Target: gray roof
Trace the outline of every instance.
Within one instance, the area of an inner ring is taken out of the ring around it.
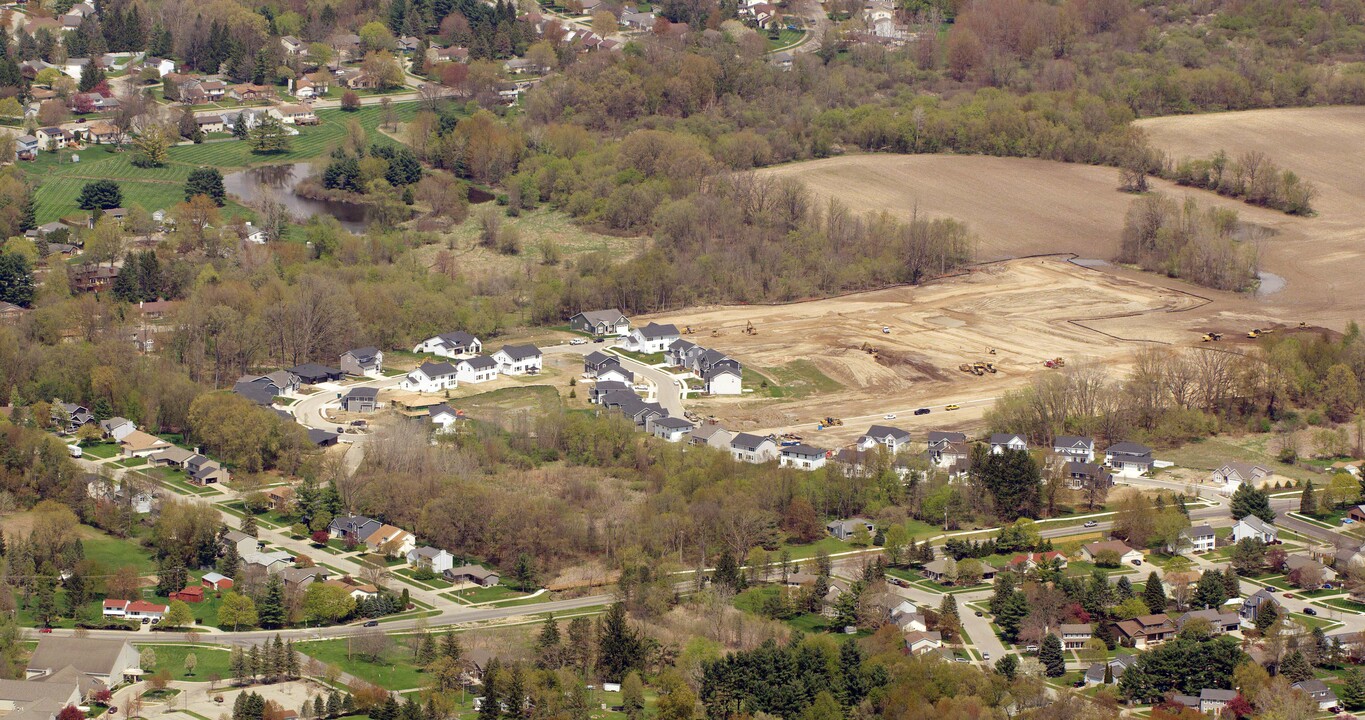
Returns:
[[[797,455],[805,457],[823,457],[827,451],[820,448],[803,444],[799,444],[792,446],[785,446],[781,448],[782,455]]]
[[[491,357],[485,356],[477,356],[470,358],[459,361],[466,364],[473,369],[477,370],[482,369],[495,368],[497,364]]]
[[[38,670],[56,670],[69,666],[84,674],[106,675],[112,670],[115,662],[128,644],[124,639],[110,639],[63,637],[44,635],[40,639],[27,664],[28,668]]]
[[[455,366],[447,362],[434,363],[432,362],[424,362],[418,369],[429,377],[435,377],[447,375],[452,375],[457,372]]]
[[[535,346],[530,344],[514,345],[509,345],[502,346],[501,351],[510,357],[515,360],[520,360],[542,356],[541,351]]]
[[[1089,437],[1071,436],[1058,436],[1054,441],[1053,446],[1060,448],[1078,448],[1093,449],[1094,443],[1093,439]]]
[[[1137,443],[1124,441],[1117,443],[1106,449],[1106,454],[1113,454],[1139,456],[1150,455],[1152,451],[1149,447]]]
[[[300,377],[301,380],[308,380],[330,375],[333,376],[341,375],[341,370],[316,363],[305,363],[289,369],[290,372]]]
[[[490,570],[481,566],[475,565],[467,565],[445,571],[453,576],[457,576],[465,575],[482,580],[494,576],[501,576],[496,570]]]
[[[1271,524],[1266,523],[1258,517],[1254,515],[1248,515],[1241,518],[1240,522],[1246,525],[1259,533],[1277,533],[1277,529]]]
[[[281,579],[287,583],[297,584],[310,578],[319,579],[326,579],[329,574],[327,570],[323,568],[315,566],[307,568],[287,568],[280,571]]]
[[[454,345],[463,347],[467,347],[478,339],[471,334],[463,331],[453,331],[455,332],[445,333],[436,336],[447,345]]]
[[[429,408],[429,416],[434,417],[443,413],[449,414],[453,416],[457,415],[456,411],[447,404],[443,403],[434,405]]]
[[[320,429],[310,428],[307,432],[310,441],[316,445],[322,445],[336,439],[339,436],[335,433]]]
[[[644,338],[660,338],[672,336],[676,336],[680,334],[675,324],[659,324],[651,322],[638,330]]]
[[[244,540],[250,540],[253,542],[258,542],[257,538],[237,530],[230,530],[225,533],[225,539],[232,544],[236,544]]]
[[[1200,699],[1205,700],[1221,702],[1229,702],[1237,696],[1237,691],[1231,690],[1208,688],[1202,688],[1200,694]]]
[[[1297,682],[1291,686],[1315,696],[1320,695],[1330,695],[1335,696],[1332,690],[1320,680],[1316,678]]]
[[[668,417],[654,419],[654,425],[663,427],[677,429],[690,428],[694,427],[692,423],[682,418]]]
[[[727,365],[716,365],[708,369],[705,374],[704,379],[709,380],[721,375],[727,374],[742,378],[742,371],[731,366]]]
[[[736,447],[748,450],[756,450],[763,442],[771,442],[768,438],[748,433],[738,433],[731,440],[731,447]]]
[[[584,358],[585,363],[588,364],[596,365],[609,360],[614,360],[617,359],[599,351],[594,350],[593,352],[587,354]]]
[[[594,324],[601,323],[612,324],[625,317],[619,310],[615,308],[611,309],[592,311],[584,311],[580,313],[585,319]]]
[[[669,349],[678,352],[684,352],[698,346],[696,344],[683,339],[679,339],[670,344]]]
[[[267,383],[262,383],[246,381],[239,381],[234,385],[233,392],[259,405],[270,406],[274,401],[274,394]]]
[[[990,436],[990,444],[995,445],[1002,445],[1007,444],[1017,439],[1021,441],[1025,440],[1021,435],[1001,433],[997,433]]]
[[[938,431],[930,431],[928,434],[928,441],[930,445],[944,442],[961,443],[967,442],[965,433],[960,432]]]
[[[415,556],[429,558],[434,558],[445,552],[444,550],[428,546],[424,546],[414,550],[413,553]]]
[[[366,399],[373,400],[377,398],[378,388],[370,387],[356,387],[349,390],[343,400],[358,399],[364,400]]]
[[[374,360],[380,351],[371,345],[366,347],[358,348],[347,351],[344,355],[352,355],[358,362],[365,363]]]
[[[1181,532],[1192,538],[1206,538],[1216,536],[1213,528],[1206,524],[1198,525],[1186,529]]]
[[[882,438],[890,436],[902,442],[908,442],[911,437],[910,433],[905,430],[891,426],[879,425],[873,424],[864,435],[879,440]]]

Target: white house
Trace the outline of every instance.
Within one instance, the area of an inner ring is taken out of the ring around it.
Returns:
[[[1006,450],[1027,451],[1028,447],[1027,441],[1021,435],[1011,434],[993,434],[990,438],[990,445],[992,454],[1001,454]]]
[[[438,574],[452,568],[454,556],[445,550],[428,546],[424,546],[409,551],[406,556],[409,563],[416,567],[426,568]]]
[[[779,463],[781,467],[790,467],[802,470],[814,470],[824,466],[827,460],[827,450],[802,444],[780,447]]]
[[[929,631],[925,632],[915,631],[906,634],[904,640],[907,651],[912,655],[918,655],[939,650],[942,646],[942,637],[940,631]]]
[[[884,446],[891,454],[897,453],[910,444],[911,436],[909,432],[895,427],[880,425],[872,425],[867,432],[856,440],[856,449],[861,450],[870,450],[878,445]]]
[[[146,618],[156,621],[161,620],[167,610],[167,606],[140,600],[133,601],[118,599],[106,599],[103,604],[103,615],[107,617],[116,617],[134,620],[140,620]]]
[[[674,324],[658,324],[651,321],[648,325],[630,331],[625,343],[627,348],[633,351],[647,354],[664,352],[672,344],[680,339],[680,332]]]
[[[137,429],[135,425],[131,421],[121,417],[114,417],[102,421],[98,424],[106,437],[110,438],[116,442],[123,440],[126,436]]]
[[[1216,543],[1215,531],[1208,524],[1203,524],[1182,530],[1179,535],[1181,547],[1169,549],[1178,552],[1187,547],[1193,552],[1198,553],[1209,552],[1215,549]]]
[[[650,432],[653,436],[669,442],[682,442],[695,427],[691,422],[684,419],[666,416],[649,420]]]
[[[629,385],[634,383],[634,374],[617,363],[604,366],[597,371],[596,377],[598,382],[620,382]]]
[[[1239,542],[1244,539],[1251,538],[1256,538],[1267,544],[1275,543],[1278,539],[1278,530],[1272,523],[1267,523],[1252,514],[1239,519],[1233,527],[1233,537],[1235,542]]]
[[[713,367],[706,371],[704,378],[706,393],[712,395],[737,395],[742,394],[742,371],[727,365]]]
[[[779,457],[778,445],[773,439],[746,433],[738,433],[730,440],[730,449],[733,459],[738,462],[744,462],[759,464],[775,460]]]
[[[456,363],[457,381],[474,384],[494,380],[498,374],[498,364],[493,358],[486,356],[477,356],[461,359]]]
[[[281,122],[288,125],[305,124],[316,124],[317,118],[310,106],[302,104],[285,103],[268,109],[269,114]]]
[[[1117,540],[1090,543],[1081,548],[1083,559],[1087,562],[1096,563],[1098,556],[1107,551],[1111,551],[1117,555],[1121,564],[1129,564],[1143,559],[1142,553],[1127,546],[1124,542]]]
[[[831,536],[845,542],[854,537],[860,528],[870,534],[874,532],[875,526],[873,522],[864,518],[855,517],[845,520],[838,520],[827,523],[826,530]]]
[[[498,373],[509,375],[522,375],[539,373],[542,368],[543,356],[540,350],[533,345],[525,344],[521,345],[505,345],[490,356],[497,364]]]
[[[455,331],[438,335],[427,339],[412,348],[414,353],[424,353],[453,358],[465,355],[474,355],[482,351],[482,344],[479,339],[468,333],[461,331]]]
[[[455,366],[447,362],[434,363],[425,362],[417,368],[409,372],[400,385],[402,389],[411,391],[429,393],[457,387],[458,383],[456,377],[457,371]]]
[[[346,351],[340,357],[340,368],[343,373],[350,375],[360,375],[377,378],[382,376],[383,364],[383,353],[376,347],[370,346]]]
[[[1053,453],[1071,462],[1093,463],[1095,458],[1093,437],[1059,436],[1053,442]]]
[[[451,430],[459,418],[459,413],[448,405],[443,403],[429,408],[429,418],[432,424],[437,426],[438,432],[447,432]]]
[[[1130,442],[1120,442],[1105,450],[1105,462],[1113,471],[1115,475],[1123,477],[1138,477],[1150,472],[1154,464],[1150,448],[1141,444]]]
[[[1064,623],[1060,625],[1062,637],[1063,647],[1069,650],[1074,650],[1084,648],[1085,644],[1092,638],[1093,634],[1092,626],[1088,623],[1084,623],[1072,624]]]
[[[1316,702],[1321,712],[1329,712],[1341,705],[1333,691],[1319,679],[1311,679],[1294,683],[1291,687],[1307,694]]]
[[[405,556],[416,548],[416,539],[411,533],[391,525],[383,524],[364,539],[368,548],[373,551],[389,552],[395,555]]]

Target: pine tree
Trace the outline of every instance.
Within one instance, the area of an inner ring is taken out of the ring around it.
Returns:
[[[1268,493],[1253,487],[1248,483],[1243,483],[1233,494],[1231,501],[1231,514],[1234,519],[1240,519],[1249,515],[1253,515],[1266,522],[1273,522],[1276,515],[1275,511],[1270,507]]]
[[[1059,677],[1064,674],[1066,670],[1061,641],[1055,634],[1049,633],[1043,640],[1039,652],[1039,659],[1043,666],[1048,677]]]
[[[1152,571],[1149,575],[1142,596],[1145,603],[1152,613],[1159,613],[1164,612],[1167,605],[1167,599],[1162,582],[1156,571]]]
[[[419,665],[425,666],[435,659],[437,652],[435,641],[430,634],[424,632],[417,641],[415,651],[415,659]]]
[[[738,593],[744,587],[744,579],[737,562],[732,554],[727,551],[722,552],[712,576],[713,583],[719,586],[727,588],[732,592]]]
[[[327,703],[325,701],[322,695],[317,695],[314,700],[314,713],[315,717],[322,718],[328,715]]]
[[[502,698],[500,683],[502,673],[500,664],[496,658],[492,658],[487,665],[484,675],[484,692],[478,712],[478,720],[497,720],[500,716],[500,705]]]
[[[1300,503],[1300,514],[1312,516],[1317,514],[1317,506],[1312,479],[1307,481],[1301,494]]]
[[[598,644],[598,667],[603,677],[618,680],[624,677],[626,673],[643,668],[645,647],[643,641],[637,632],[628,625],[624,605],[619,602],[612,604],[602,621]]]
[[[254,677],[263,673],[265,662],[259,645],[252,645],[249,650],[247,655],[248,659],[247,664],[249,668],[251,677]]]
[[[1359,668],[1351,667],[1343,671],[1344,681],[1340,693],[1340,699],[1345,709],[1354,711],[1365,707],[1365,675]]]
[[[1134,591],[1131,582],[1128,577],[1125,575],[1120,578],[1116,584],[1116,591],[1117,597],[1120,602],[1134,596]]]
[[[1117,646],[1117,639],[1114,637],[1111,623],[1101,620],[1097,625],[1096,637],[1105,643],[1107,649],[1114,650]]]
[[[453,661],[458,663],[461,659],[463,655],[463,649],[457,636],[453,633],[447,633],[441,638],[440,654],[445,657]]]
[[[1194,600],[1195,605],[1205,608],[1219,608],[1227,598],[1224,593],[1225,587],[1221,574],[1216,572],[1206,572],[1200,578],[1196,586]]]
[[[1007,654],[997,660],[995,667],[996,672],[1007,680],[1013,681],[1017,674],[1019,662],[1016,656],[1011,654]]]
[[[1313,669],[1302,652],[1296,649],[1288,654],[1281,663],[1279,669],[1279,674],[1287,679],[1292,683],[1305,681],[1313,678]]]
[[[938,629],[946,637],[956,637],[961,623],[955,596],[944,592],[939,609]]]
[[[857,706],[865,697],[869,689],[867,679],[863,671],[863,655],[857,644],[852,641],[845,641],[840,647],[838,666],[838,672],[836,679],[837,696],[841,704],[846,708]]]
[[[274,629],[282,627],[285,623],[285,608],[284,587],[281,579],[277,575],[271,577],[268,581],[260,602],[257,604],[258,619],[260,626],[267,629]]]

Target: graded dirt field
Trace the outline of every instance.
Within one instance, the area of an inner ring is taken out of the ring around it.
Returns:
[[[901,287],[823,300],[776,306],[723,306],[697,309],[650,318],[693,328],[689,340],[730,354],[744,362],[751,373],[745,382],[757,390],[740,398],[718,398],[688,402],[689,409],[719,417],[729,429],[812,429],[817,419],[829,415],[841,417],[847,424],[812,441],[849,441],[887,413],[896,413],[898,426],[971,427],[998,394],[1046,370],[1044,360],[1057,357],[1122,369],[1135,349],[1147,343],[1198,343],[1206,298],[1079,266],[1059,256],[994,263],[917,287]],[[999,372],[978,376],[958,370],[960,363],[993,362]],[[914,409],[931,407],[929,415],[913,416]],[[757,328],[754,336],[743,332],[749,321]],[[961,404],[961,410],[945,412],[945,404]],[[865,343],[879,351],[875,357],[863,349]],[[779,390],[761,388],[764,377]]]

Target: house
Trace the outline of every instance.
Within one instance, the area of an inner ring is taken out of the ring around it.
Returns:
[[[1261,588],[1243,601],[1238,614],[1243,618],[1243,625],[1254,625],[1257,616],[1262,607],[1269,603],[1278,611],[1281,603],[1276,599],[1271,591],[1265,588]]]
[[[446,48],[432,47],[428,47],[426,54],[427,59],[432,63],[445,62],[467,62],[469,56],[469,52],[467,48],[451,46]]]
[[[584,356],[584,374],[590,377],[597,377],[597,374],[602,370],[613,365],[619,366],[619,359],[614,356],[598,351],[593,351]]]
[[[1231,496],[1242,484],[1251,483],[1253,487],[1258,487],[1273,475],[1273,471],[1264,466],[1256,464],[1236,461],[1230,461],[1221,465],[1211,473],[1210,482],[1218,486],[1220,494]]]
[[[664,352],[666,364],[671,367],[687,367],[688,358],[690,353],[699,352],[699,346],[687,340],[679,339],[670,345]]]
[[[992,454],[1001,454],[1007,450],[1022,451],[1027,451],[1028,447],[1027,441],[1021,435],[1007,434],[1001,434],[997,433],[990,436],[989,442]]]
[[[240,83],[230,87],[227,92],[227,96],[240,102],[249,102],[269,99],[274,97],[274,90],[272,86],[250,83]]]
[[[1204,688],[1200,690],[1198,711],[1207,715],[1218,715],[1222,713],[1224,707],[1237,697],[1238,693],[1234,690]]]
[[[73,138],[71,133],[63,129],[56,127],[38,128],[34,134],[42,148],[47,150],[60,149],[64,149]]]
[[[742,372],[735,368],[727,366],[716,366],[707,370],[704,376],[704,392],[710,395],[737,395],[742,394]]]
[[[387,555],[401,556],[416,548],[416,539],[412,534],[400,528],[387,524],[383,524],[365,538],[365,543],[372,551],[381,552]]]
[[[826,524],[826,531],[832,536],[842,541],[846,541],[854,537],[860,527],[870,534],[874,532],[875,526],[871,521],[863,518],[852,518],[845,520],[832,521]]]
[[[1116,475],[1123,477],[1136,477],[1149,473],[1154,464],[1151,454],[1151,449],[1141,444],[1130,442],[1120,442],[1105,450],[1105,464],[1111,468]]]
[[[1175,635],[1177,629],[1165,613],[1138,616],[1137,618],[1112,623],[1118,637],[1126,642],[1127,646],[1139,649],[1143,649],[1164,642]]]
[[[106,599],[103,603],[103,616],[108,617],[116,617],[139,621],[145,618],[158,621],[163,617],[167,610],[167,606],[142,600]]]
[[[791,446],[782,446],[779,451],[779,466],[784,467],[790,467],[801,470],[814,470],[822,467],[827,463],[828,452],[824,449],[803,444],[798,444]]]
[[[241,560],[244,568],[259,568],[267,575],[277,574],[292,565],[294,558],[287,551],[276,551],[270,552],[254,551],[242,555]]]
[[[619,23],[633,30],[648,30],[652,29],[656,21],[656,15],[652,12],[639,12],[629,9],[622,12]]]
[[[302,589],[314,582],[321,582],[326,580],[329,574],[325,568],[316,566],[307,568],[297,567],[282,568],[278,573],[286,588],[297,590]]]
[[[347,412],[358,413],[374,413],[378,406],[377,395],[379,389],[370,387],[357,387],[351,389],[341,400],[341,409]]]
[[[1041,566],[1062,569],[1067,567],[1068,561],[1064,553],[1053,551],[1047,551],[1038,553],[1032,552],[1014,555],[1008,562],[1006,566],[1012,569],[1025,572]]]
[[[338,33],[332,37],[330,41],[334,51],[338,54],[338,60],[343,59],[340,57],[343,53],[347,58],[357,57],[361,52],[363,48],[361,38],[357,35],[353,33]]]
[[[114,503],[123,506],[137,514],[147,514],[152,511],[158,494],[153,491],[139,489],[132,484],[117,480],[107,480],[89,472],[86,476],[88,482],[86,489],[87,495],[93,499]]]
[[[126,682],[134,682],[141,679],[138,651],[125,639],[105,639],[90,637],[66,637],[44,634],[39,636],[38,644],[29,657],[25,671],[25,679],[56,683],[58,675],[73,674],[82,696],[87,696],[96,689],[111,689]]]
[[[1069,462],[1086,463],[1093,463],[1095,458],[1093,437],[1059,436],[1053,441],[1053,453]]]
[[[1213,634],[1220,634],[1237,631],[1240,627],[1240,616],[1235,612],[1222,612],[1216,609],[1205,609],[1187,612],[1179,617],[1176,621],[1177,630],[1183,630],[1187,623],[1194,620],[1202,620],[1208,622]]]
[[[443,573],[444,578],[452,583],[461,584],[470,583],[485,587],[492,587],[498,585],[500,581],[500,575],[495,571],[476,565],[467,565],[447,570]]]
[[[242,225],[241,232],[242,238],[245,242],[258,245],[263,245],[267,243],[270,238],[269,234],[265,228],[257,227],[249,222],[247,222]]]
[[[414,36],[400,36],[396,41],[396,49],[400,52],[406,54],[411,54],[415,52],[421,44],[422,40]]]
[[[706,446],[719,449],[728,449],[734,434],[718,424],[705,424],[692,431],[689,438],[689,444],[697,446]]]
[[[205,589],[202,584],[197,586],[190,586],[178,591],[169,592],[168,598],[173,601],[178,600],[189,603],[198,603],[203,602]]]
[[[938,650],[942,648],[942,634],[938,631],[914,631],[906,634],[904,640],[907,652],[911,655],[919,655]]]
[[[210,114],[196,115],[194,119],[197,127],[202,132],[206,134],[211,133],[221,133],[225,132],[225,125],[223,119],[222,114],[218,113]]]
[[[490,356],[497,364],[498,373],[509,375],[515,375],[538,374],[542,368],[543,356],[540,350],[533,345],[527,344],[520,345],[506,345]]]
[[[120,451],[126,457],[140,457],[145,458],[155,453],[170,447],[171,444],[157,437],[138,430],[131,430],[119,442],[121,446]]]
[[[421,353],[434,354],[438,356],[453,358],[465,355],[472,355],[480,353],[482,349],[481,341],[476,337],[463,331],[455,331],[431,337],[416,345],[413,349],[413,353]]]
[[[897,453],[910,443],[911,436],[908,431],[889,426],[873,424],[855,443],[858,450],[869,450],[878,445],[884,446],[891,454]]]
[[[969,456],[967,445],[967,439],[965,433],[958,432],[930,431],[928,435],[928,446],[926,455],[931,463],[940,468],[950,467],[960,460],[966,460]]]
[[[133,422],[121,417],[113,417],[100,422],[99,425],[105,437],[116,441],[120,441],[130,433],[137,429]]]
[[[299,378],[300,382],[304,384],[316,385],[325,382],[338,381],[345,375],[341,370],[314,363],[306,363],[288,369],[289,373]]]
[[[270,115],[286,125],[313,125],[318,123],[318,119],[310,105],[304,104],[286,103],[271,107],[267,111]]]
[[[1365,505],[1356,505],[1348,510],[1347,516],[1356,522],[1365,522]]]
[[[1301,587],[1304,583],[1295,579],[1301,575],[1306,574],[1321,578],[1321,582],[1328,583],[1333,582],[1338,578],[1335,570],[1310,557],[1298,554],[1288,556],[1285,560],[1284,571],[1290,576],[1290,580]]]
[[[383,368],[383,352],[374,347],[370,346],[349,350],[340,356],[340,367],[342,372],[349,375],[361,375],[369,377],[381,377]]]
[[[580,312],[569,319],[569,327],[573,330],[597,336],[626,336],[630,331],[630,320],[617,309],[604,310]]]
[[[365,516],[351,515],[333,518],[329,526],[328,531],[332,538],[339,538],[350,542],[359,543],[363,542],[375,531],[384,524]]]
[[[293,511],[296,497],[295,491],[292,487],[286,486],[275,486],[267,489],[262,493],[274,511],[284,514],[288,514]]]
[[[1278,529],[1272,523],[1268,523],[1253,515],[1247,515],[1236,522],[1233,527],[1233,542],[1240,542],[1244,539],[1251,538],[1256,538],[1267,544],[1275,544],[1278,540]]]
[[[102,267],[87,268],[69,271],[69,280],[71,288],[77,292],[99,292],[109,289],[120,271],[115,267]]]
[[[417,368],[409,372],[399,386],[403,389],[417,392],[432,393],[447,389],[452,389],[458,386],[456,367],[448,362],[435,363],[425,362]]]
[[[452,568],[454,556],[447,551],[429,546],[425,546],[409,551],[406,556],[409,563],[416,567],[424,568],[441,575],[445,571]]]
[[[652,435],[668,442],[680,442],[685,439],[695,426],[692,422],[681,418],[669,417],[662,417],[651,420],[649,430]]]
[[[1142,553],[1127,546],[1123,541],[1115,540],[1096,542],[1083,546],[1081,550],[1083,558],[1086,562],[1096,563],[1098,556],[1107,551],[1116,554],[1120,564],[1128,564],[1136,561],[1140,562],[1143,558]]]
[[[1179,536],[1178,547],[1168,548],[1168,551],[1179,553],[1185,547],[1196,553],[1210,552],[1215,549],[1216,539],[1214,530],[1206,524],[1199,525],[1181,530]]]
[[[1292,683],[1291,688],[1302,691],[1310,696],[1315,701],[1322,712],[1335,712],[1339,705],[1339,701],[1332,690],[1319,679],[1313,679]]]
[[[460,412],[455,410],[446,404],[442,403],[430,407],[428,410],[429,419],[432,424],[438,427],[438,432],[446,432],[451,430],[456,422],[461,416]]]
[[[498,372],[498,363],[492,357],[484,356],[476,356],[459,360],[456,364],[457,378],[460,382],[465,382],[473,384],[484,382],[496,379]]]
[[[633,394],[631,387],[625,383],[616,381],[600,381],[595,383],[589,388],[588,395],[588,400],[590,404],[602,404],[602,400],[607,396],[618,392],[622,393]]]
[[[53,677],[39,680],[0,680],[0,713],[13,720],[54,720],[64,708],[81,706],[85,692],[75,669],[65,668]]]
[[[291,35],[287,35],[280,38],[281,45],[285,53],[290,56],[303,55],[307,53],[307,47],[305,43],[297,37]]]
[[[219,573],[210,571],[202,576],[201,581],[203,587],[217,591],[227,590],[232,588],[234,584],[234,580]]]
[[[183,467],[186,473],[186,480],[192,484],[203,486],[230,481],[230,473],[218,463],[196,452],[184,462]]]
[[[914,603],[908,600],[904,600],[888,612],[890,622],[905,632],[925,632],[927,628],[924,616]]]
[[[40,140],[33,135],[29,135],[25,134],[20,136],[16,140],[16,153],[19,159],[30,160],[35,159],[37,153],[40,149]]]
[[[949,580],[947,576],[948,565],[947,564],[947,558],[938,557],[923,566],[923,573],[928,579],[941,584],[948,584]]]
[[[1116,683],[1124,672],[1135,663],[1136,657],[1130,654],[1119,654],[1105,663],[1098,662],[1090,665],[1085,674],[1084,679],[1086,685],[1095,685],[1106,684],[1106,668],[1108,671],[1109,683]]]
[[[1073,462],[1067,462],[1065,469],[1067,487],[1072,490],[1083,490],[1093,487],[1100,489],[1106,489],[1113,486],[1112,474],[1104,466],[1092,463]]]
[[[318,447],[326,448],[338,444],[339,440],[339,434],[315,428],[309,428],[307,432],[309,440]]]
[[[625,345],[630,350],[644,354],[661,353],[668,349],[670,345],[680,339],[680,333],[675,325],[650,322],[645,326],[630,331],[626,338]]]
[[[762,437],[747,433],[738,433],[730,440],[730,449],[733,459],[738,462],[745,462],[759,464],[778,459],[779,453],[777,443],[770,437]]]
[[[284,397],[289,398],[296,397],[302,381],[298,375],[288,370],[279,370],[264,375],[254,376],[243,376],[238,379],[237,384],[248,383],[256,385],[268,391],[271,397]]]
[[[617,362],[613,362],[598,370],[597,378],[599,381],[618,382],[629,385],[633,384],[635,376],[633,372],[626,370]]]
[[[261,542],[255,537],[236,530],[230,530],[225,533],[222,543],[225,545],[232,545],[239,557],[258,551],[261,546]]]
[[[1072,650],[1082,649],[1093,636],[1093,627],[1088,623],[1072,624],[1064,623],[1060,625],[1062,643],[1065,649]]]
[[[98,144],[110,144],[118,140],[120,133],[118,129],[109,123],[97,122],[87,126],[85,130],[85,134],[90,141]]]
[[[360,582],[348,576],[345,576],[339,579],[328,580],[324,583],[330,586],[337,587],[347,591],[351,597],[358,602],[378,595],[378,588],[373,585]]]

